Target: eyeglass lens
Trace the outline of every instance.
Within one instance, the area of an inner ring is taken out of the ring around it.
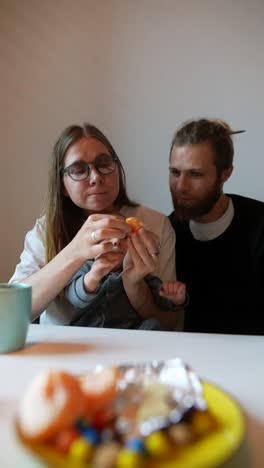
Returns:
[[[67,171],[70,177],[74,180],[83,180],[89,177],[91,172],[91,166],[94,166],[99,173],[103,175],[107,175],[114,171],[115,167],[115,161],[112,156],[108,155],[101,155],[96,158],[94,162],[88,164],[87,162],[81,161],[74,163],[67,168]]]

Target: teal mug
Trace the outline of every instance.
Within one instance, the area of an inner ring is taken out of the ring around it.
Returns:
[[[0,283],[0,353],[4,353],[13,352],[23,348],[25,344],[26,339],[31,316],[32,294],[32,289],[30,285],[19,283],[12,284]]]

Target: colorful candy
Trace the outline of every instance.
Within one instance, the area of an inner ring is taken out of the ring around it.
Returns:
[[[121,450],[120,449],[116,462],[116,468],[139,468],[144,467],[145,459],[145,457],[141,454],[125,448]]]
[[[126,444],[125,447],[129,450],[133,452],[144,454],[146,454],[146,448],[144,443],[143,440],[134,438],[135,439],[129,439]]]
[[[145,439],[145,442],[146,448],[149,454],[154,457],[161,458],[169,456],[169,455],[171,451],[171,445],[169,440],[167,436],[164,432],[160,431],[156,431],[158,432],[154,432]]]
[[[215,422],[208,411],[204,411],[202,412],[194,412],[192,419],[192,427],[194,432],[199,436],[203,436],[211,431],[215,428]]]
[[[99,444],[100,440],[100,436],[99,432],[95,429],[91,427],[88,427],[82,431],[82,437],[89,441],[92,445],[96,445]]]
[[[71,446],[69,450],[69,457],[73,460],[77,462],[86,462],[90,461],[94,450],[94,448],[92,444],[82,437],[80,437],[74,441]]]
[[[99,446],[96,450],[92,459],[92,467],[97,468],[112,468],[116,466],[116,461],[121,447],[119,443],[115,441],[111,441],[111,442],[104,443]]]

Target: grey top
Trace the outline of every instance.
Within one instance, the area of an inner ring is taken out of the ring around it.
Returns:
[[[65,295],[67,299],[75,308],[75,315],[71,322],[71,325],[98,327],[131,329],[132,328],[141,328],[142,322],[146,320],[140,316],[131,304],[127,296],[123,285],[122,276],[122,271],[113,272],[105,276],[94,293],[89,293],[85,291],[83,280],[86,273],[90,271],[93,261],[87,261],[74,276],[65,288]],[[179,308],[173,302],[165,298],[159,296],[159,292],[162,286],[161,280],[157,277],[151,275],[147,275],[144,280],[148,285],[153,295],[154,300],[161,310],[176,310]]]

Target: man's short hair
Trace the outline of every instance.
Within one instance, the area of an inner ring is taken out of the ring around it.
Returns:
[[[219,175],[226,169],[232,166],[233,162],[234,150],[233,142],[231,136],[233,132],[230,126],[224,121],[217,119],[213,120],[205,119],[201,119],[197,120],[191,120],[186,122],[175,132],[170,149],[170,156],[171,158],[171,153],[174,146],[179,146],[192,145],[200,143],[207,142],[211,145],[214,155],[214,160],[218,175]]]

